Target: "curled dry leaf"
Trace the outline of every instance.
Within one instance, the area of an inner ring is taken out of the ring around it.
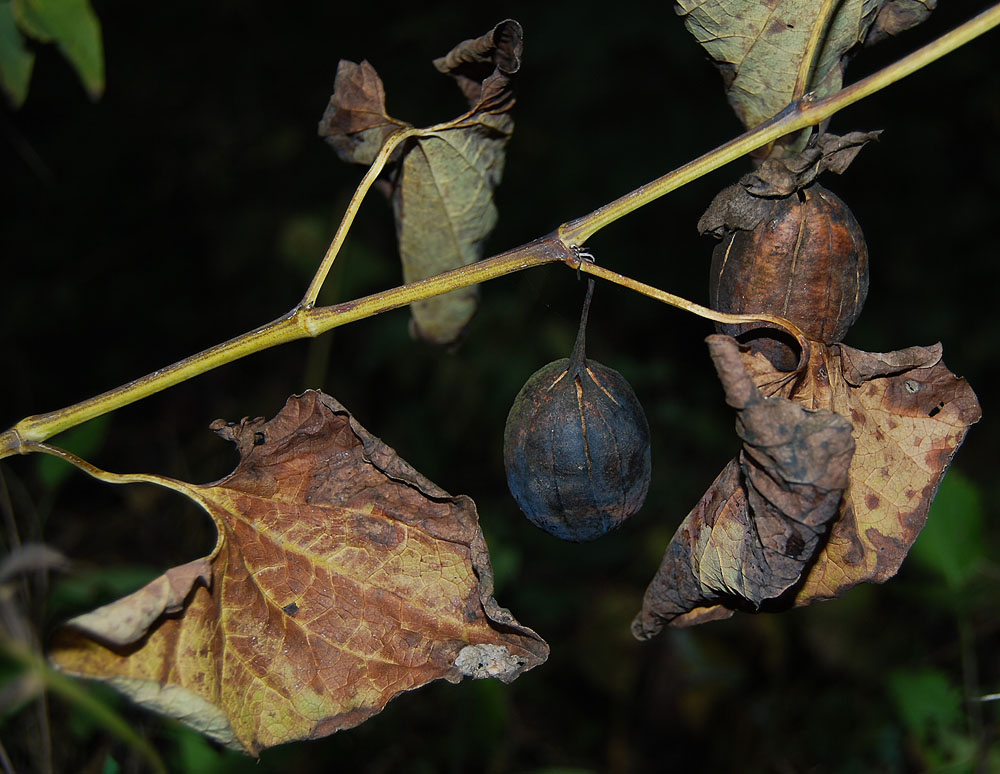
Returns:
[[[941,361],[941,347],[912,347],[892,353],[867,353],[840,344],[826,345],[811,341],[807,361],[801,373],[780,371],[763,355],[742,347],[738,354],[756,389],[766,396],[790,400],[809,410],[834,412],[851,421],[856,448],[848,470],[848,480],[825,542],[780,602],[789,605],[804,605],[816,600],[836,597],[860,582],[882,582],[895,575],[923,526],[936,490],[969,427],[982,416],[976,396],[965,380],[953,375]],[[682,625],[725,617],[755,601],[733,584],[728,585],[729,598],[719,601],[709,595],[697,596],[704,583],[694,548],[704,551],[705,541],[697,542],[693,524],[701,529],[744,507],[734,462],[730,464],[671,540],[659,572],[651,584],[633,630],[639,638],[652,636],[666,623]],[[690,576],[682,596],[670,594],[668,587]]]
[[[937,6],[937,0],[888,0],[881,8],[865,40],[865,45],[872,45],[888,37],[894,36],[923,22]]]
[[[297,739],[315,738],[362,723],[398,694],[439,678],[457,682],[464,676],[491,677],[509,681],[547,658],[548,646],[492,598],[492,570],[473,501],[443,492],[361,427],[339,403],[320,392],[293,397],[274,419],[213,424],[216,431],[238,444],[242,459],[234,474],[214,484],[199,486],[163,481],[201,504],[215,520],[220,536],[212,556],[169,571],[140,592],[72,621],[56,635],[50,657],[64,671],[106,682],[147,707],[176,718],[231,747],[250,752]]]
[[[469,103],[469,112],[408,141],[395,157],[387,188],[393,207],[404,280],[409,283],[475,262],[482,257],[485,240],[494,229],[498,215],[492,196],[502,177],[506,145],[513,131],[513,77],[520,67],[523,39],[520,23],[508,19],[483,36],[462,43],[433,63],[440,72],[453,76]],[[389,133],[410,125],[387,116],[383,85],[371,65],[340,62],[334,90],[318,130],[344,160],[369,165]],[[421,338],[444,346],[457,342],[477,308],[478,291],[475,285],[412,304],[412,331]]]
[[[774,116],[791,102],[800,67],[808,52],[808,44],[813,26],[822,5],[822,0],[677,0],[676,7],[689,31],[715,61],[723,75],[729,102],[745,126],[752,127]],[[806,88],[821,97],[837,92],[842,85],[844,68],[850,52],[865,40],[881,8],[905,3],[909,0],[844,0],[834,4],[834,12],[828,23]],[[892,21],[888,12],[880,29],[899,31],[906,26]],[[910,17],[909,27],[925,18],[915,14]],[[934,6],[932,1],[923,4],[929,9]]]
[[[143,638],[157,620],[163,616],[181,612],[187,599],[196,585],[211,586],[211,561],[204,557],[171,569],[142,588],[120,600],[72,619],[72,627],[110,646],[117,647],[127,646]]]
[[[464,41],[453,48],[447,55],[434,60],[434,65],[439,72],[453,76],[468,101],[470,108],[477,109],[488,102],[503,102],[512,98],[507,78],[519,72],[523,50],[523,30],[518,22],[509,18],[497,25],[487,33],[477,38]]]
[[[849,421],[829,410],[811,411],[786,398],[764,398],[745,370],[736,340],[719,334],[708,339],[710,351],[726,393],[727,402],[737,410],[737,432],[744,444],[738,458],[730,462],[679,528],[668,547],[657,574],[646,591],[642,611],[633,623],[633,633],[642,640],[655,635],[665,624],[688,625],[730,615],[736,609],[758,610],[764,602],[781,596],[800,579],[838,509],[854,447]]]
[[[358,64],[342,59],[338,64],[333,95],[320,123],[319,132],[335,150],[339,158],[346,162],[368,165],[372,163],[387,136],[396,130],[406,127],[407,123],[391,118],[386,111],[384,86],[373,66],[365,60]]]
[[[827,171],[843,174],[863,147],[880,136],[881,130],[869,132],[851,132],[843,136],[826,133],[812,137],[806,148],[794,156],[768,159],[752,172],[746,174],[736,183],[726,187],[716,195],[697,225],[699,232],[721,238],[737,230],[752,231],[768,216],[778,198],[787,197],[811,185],[822,172]]]
[[[827,347],[813,343],[802,378],[776,371],[764,357],[742,353],[753,379],[765,394],[782,395],[812,408],[829,408],[850,419],[858,447],[850,468],[850,481],[829,539],[795,595],[795,604],[800,605],[819,599],[836,597],[861,581],[883,582],[895,575],[924,524],[937,488],[970,426],[982,418],[979,403],[969,383],[950,372],[941,360],[941,346],[913,347],[890,353],[868,353],[840,344]]]

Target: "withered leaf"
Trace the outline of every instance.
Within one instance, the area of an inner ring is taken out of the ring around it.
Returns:
[[[811,408],[828,408],[850,419],[858,448],[851,464],[849,484],[829,538],[795,595],[795,604],[800,605],[819,599],[839,596],[850,587],[865,581],[882,582],[895,575],[923,526],[934,494],[969,427],[981,418],[981,408],[969,383],[951,373],[941,361],[941,346],[909,348],[891,353],[868,353],[840,344],[827,347],[812,341],[804,374],[799,377],[776,371],[763,356],[741,353],[754,381],[765,394],[782,395]]]
[[[314,738],[357,725],[380,711],[392,697],[439,678],[457,682],[464,676],[495,677],[507,682],[546,659],[548,646],[494,601],[491,565],[472,500],[446,494],[364,429],[333,398],[313,391],[291,398],[275,418],[212,425],[238,445],[242,459],[234,473],[213,485],[171,484],[208,510],[219,530],[218,544],[210,556],[169,572],[139,592],[72,621],[56,634],[50,657],[62,670],[106,682],[145,706],[178,719],[229,746],[252,753],[290,740]]]
[[[365,60],[358,64],[342,59],[338,64],[333,95],[319,125],[319,133],[334,149],[340,159],[344,161],[368,165],[372,163],[387,136],[393,132],[408,125],[388,116],[385,105],[385,93],[383,84],[372,65]]]
[[[737,432],[744,444],[738,458],[730,462],[676,532],[667,549],[658,572],[646,590],[642,610],[633,623],[633,634],[643,640],[656,634],[665,624],[688,625],[731,615],[737,609],[757,610],[764,602],[781,596],[799,581],[838,510],[854,448],[850,422],[830,410],[812,411],[783,397],[765,398],[749,378],[735,338],[718,335],[708,338],[710,351],[724,388],[728,404],[737,409]]]
[[[392,203],[405,282],[413,282],[481,259],[485,242],[499,217],[492,196],[502,177],[505,148],[514,128],[510,111],[514,104],[512,78],[519,68],[523,45],[521,25],[508,19],[483,36],[463,42],[433,63],[441,73],[452,74],[469,103],[469,112],[407,142],[394,160],[388,188]],[[407,124],[390,119],[385,112],[383,86],[371,66],[340,63],[334,92],[320,125],[320,132],[345,160],[370,164],[386,135]],[[421,338],[444,346],[457,342],[478,306],[478,291],[475,285],[412,304],[412,331]]]
[[[855,131],[842,136],[826,133],[813,136],[802,151],[788,158],[772,158],[765,160],[757,170],[741,179],[744,188],[756,197],[778,197],[787,196],[811,184],[821,172],[828,170],[840,175],[846,170],[865,144],[878,138],[882,131],[864,132]]]
[[[881,131],[867,132],[852,132],[842,136],[826,133],[813,136],[805,148],[797,154],[782,158],[769,158],[755,170],[742,176],[738,182],[725,188],[717,194],[696,225],[700,233],[722,237],[728,232],[738,230],[751,231],[773,210],[775,198],[787,196],[812,184],[821,172],[831,171],[842,175],[866,143],[878,139]]]
[[[136,642],[146,636],[153,624],[165,614],[174,614],[183,610],[185,602],[197,584],[211,586],[212,570],[210,559],[203,557],[186,564],[171,568],[139,590],[118,601],[72,619],[73,627],[111,646],[125,646]]]
[[[865,45],[872,45],[888,37],[894,36],[923,22],[937,6],[937,0],[889,0],[881,8],[865,40]]]
[[[787,398],[810,410],[829,410],[851,420],[856,447],[848,472],[848,482],[827,538],[784,603],[800,605],[838,596],[860,582],[882,582],[895,575],[924,525],[936,490],[969,427],[982,417],[977,399],[967,382],[951,373],[941,361],[941,346],[913,347],[890,353],[866,353],[841,344],[827,346],[811,341],[803,371],[779,372],[764,355],[744,348],[738,353],[757,390],[772,398]],[[633,628],[638,637],[651,636],[666,622],[681,626],[731,615],[734,605],[716,604],[683,613],[684,607],[698,605],[700,587],[680,585],[688,564],[692,566],[695,546],[690,524],[700,524],[729,509],[743,508],[732,462],[674,536]],[[670,584],[682,588],[671,597]]]
[[[511,97],[505,78],[519,72],[523,50],[523,32],[518,22],[508,19],[497,25],[489,32],[477,38],[464,41],[453,48],[447,55],[434,60],[434,65],[441,73],[453,76],[473,109],[487,101],[498,99],[502,101]]]
[[[723,74],[728,100],[746,127],[756,126],[784,109],[791,101],[800,65],[805,55],[813,25],[822,4],[821,0],[678,0],[676,6],[689,31],[716,62]],[[864,41],[881,8],[895,0],[844,0],[836,4],[833,16],[829,22],[807,88],[822,98],[841,88],[846,58],[850,51]]]

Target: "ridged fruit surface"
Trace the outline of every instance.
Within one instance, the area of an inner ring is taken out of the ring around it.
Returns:
[[[868,253],[861,229],[847,205],[838,197],[818,183],[789,196],[776,199],[768,215],[751,231],[736,230],[727,235],[714,249],[711,272],[710,299],[713,308],[730,313],[770,313],[786,318],[800,327],[809,338],[829,344],[839,342],[859,315],[868,291]],[[758,326],[753,324],[719,325],[720,331],[735,336]]]
[[[554,361],[532,374],[517,396],[507,419],[504,437],[504,458],[509,488],[519,507],[536,526],[559,538],[580,543],[600,537],[639,510],[646,496],[650,479],[650,447],[648,422],[633,389],[617,371],[583,357],[580,338],[573,357]]]

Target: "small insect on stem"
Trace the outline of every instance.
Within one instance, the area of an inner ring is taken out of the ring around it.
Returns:
[[[580,269],[584,262],[593,264],[596,263],[596,257],[585,247],[578,246],[574,244],[569,246],[577,261],[576,267],[578,280],[581,278],[581,274]]]

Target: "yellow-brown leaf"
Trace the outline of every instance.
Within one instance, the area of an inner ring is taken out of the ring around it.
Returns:
[[[457,682],[464,676],[493,677],[508,681],[546,659],[548,646],[492,599],[492,570],[472,500],[441,491],[360,426],[337,401],[319,392],[293,397],[274,419],[212,425],[237,444],[243,457],[234,474],[212,485],[186,487],[189,492],[214,518],[220,535],[206,578],[190,577],[191,589],[179,610],[166,604],[137,641],[120,642],[118,621],[140,602],[148,614],[149,588],[109,606],[112,610],[73,621],[57,635],[51,656],[63,670],[107,682],[152,709],[177,718],[230,746],[250,752],[292,740],[318,737],[363,722],[398,694],[439,678]]]
[[[648,589],[632,630],[640,640],[654,636],[664,625],[685,626],[728,617],[738,610],[782,609],[840,595],[859,582],[883,582],[895,575],[923,526],[936,490],[970,425],[980,419],[980,406],[970,386],[943,366],[940,346],[910,348],[890,353],[867,353],[839,344],[810,343],[803,369],[780,372],[762,353],[738,347],[734,339],[713,335],[708,341],[730,405],[738,409],[737,429],[745,444],[739,458],[730,462],[677,530]],[[848,419],[851,445],[842,437]]]

